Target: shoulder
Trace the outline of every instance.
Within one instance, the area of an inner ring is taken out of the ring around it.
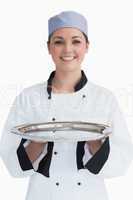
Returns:
[[[27,105],[36,104],[42,100],[45,100],[47,96],[47,82],[40,82],[42,83],[38,83],[25,88],[17,95],[15,99],[15,103],[17,102],[18,104],[23,105]]]
[[[42,83],[38,83],[25,88],[21,91],[20,95],[28,96],[32,96],[36,94],[40,94],[41,96],[42,92],[44,94],[46,92],[47,88],[47,82],[40,82]]]
[[[94,83],[89,81],[88,84],[88,98],[91,98],[92,101],[98,105],[102,105],[106,107],[106,106],[113,107],[118,105],[118,103],[117,99],[115,95],[111,90],[104,87],[100,85],[98,85]]]
[[[105,96],[111,98],[115,97],[114,96],[113,92],[110,90],[102,86],[89,81],[88,80],[88,85],[90,90],[92,94],[97,95],[100,97]]]

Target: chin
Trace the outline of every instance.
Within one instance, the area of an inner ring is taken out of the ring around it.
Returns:
[[[65,66],[60,66],[56,68],[60,71],[66,72],[70,72],[74,71],[81,70],[81,67],[79,66],[75,66],[63,65]]]
[[[69,67],[67,68],[61,68],[60,71],[67,72],[73,72],[79,70],[81,70],[73,67]]]

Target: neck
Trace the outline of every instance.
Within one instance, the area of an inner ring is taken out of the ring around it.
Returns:
[[[55,75],[52,82],[52,88],[54,92],[65,92],[65,93],[69,92],[73,92],[74,90],[75,85],[78,83],[81,77],[81,70],[78,70],[74,72],[64,72],[56,70]]]

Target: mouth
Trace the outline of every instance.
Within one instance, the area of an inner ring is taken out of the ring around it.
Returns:
[[[75,56],[64,56],[60,57],[61,60],[65,62],[69,62],[72,61],[77,57]]]

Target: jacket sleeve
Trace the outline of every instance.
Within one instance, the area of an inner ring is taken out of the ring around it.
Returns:
[[[0,142],[0,155],[4,162],[8,170],[12,176],[19,177],[23,177],[31,175],[34,173],[34,169],[32,165],[32,164],[28,158],[27,154],[26,154],[24,146],[23,146],[26,141],[20,137],[12,133],[11,132],[11,128],[18,125],[23,124],[28,122],[28,115],[27,108],[28,102],[27,104],[26,100],[23,90],[22,93],[17,96],[14,101],[12,105],[6,121],[4,126]],[[25,162],[25,169],[22,168],[21,163],[22,161]]]
[[[91,173],[100,175],[104,178],[109,178],[121,176],[125,174],[129,167],[133,159],[133,146],[130,134],[129,134],[125,119],[124,118],[123,114],[120,109],[117,101],[115,97],[112,95],[111,99],[109,120],[111,125],[111,128],[112,132],[110,136],[105,139],[101,147],[93,156],[89,156],[89,160],[87,159],[86,158],[87,161],[84,166],[87,170],[88,169]],[[88,158],[87,151],[85,151],[85,157]]]
[[[114,96],[112,97],[111,116],[110,114],[111,119],[112,129],[112,133],[109,137],[109,141],[110,151],[108,158],[100,172],[101,175],[106,178],[118,177],[119,176],[125,175],[125,174],[129,167],[133,159],[133,146],[131,137],[128,130],[126,122],[117,101],[115,97]]]

